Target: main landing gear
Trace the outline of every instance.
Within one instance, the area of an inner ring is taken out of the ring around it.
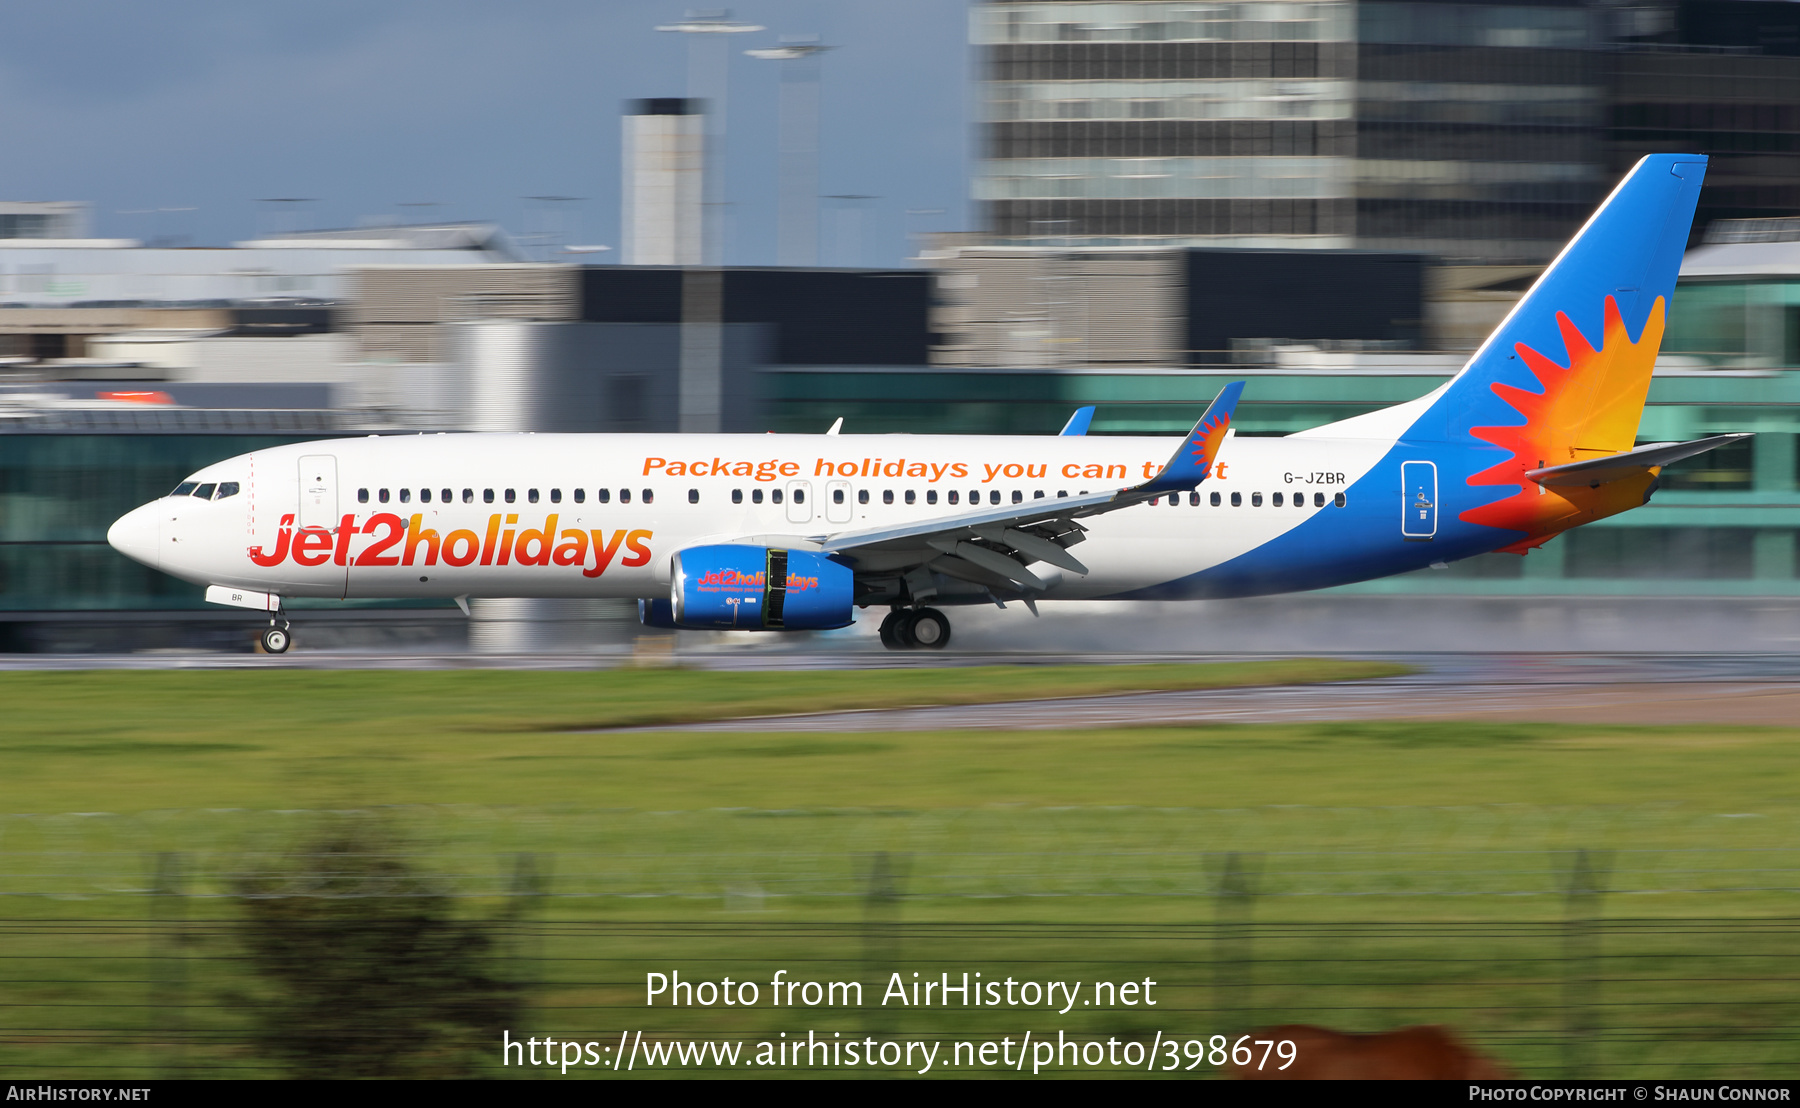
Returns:
[[[284,612],[278,612],[271,618],[270,626],[259,635],[259,641],[262,648],[267,654],[280,654],[286,652],[292,644],[289,622]]]
[[[949,620],[939,611],[931,608],[905,609],[895,608],[885,617],[880,626],[880,638],[883,645],[892,650],[919,648],[941,649],[948,645],[951,635]]]

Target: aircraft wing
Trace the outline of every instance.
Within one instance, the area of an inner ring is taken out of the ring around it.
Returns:
[[[1679,443],[1654,443],[1613,455],[1527,471],[1525,476],[1539,484],[1549,487],[1592,487],[1645,473],[1652,468],[1664,466],[1752,436],[1744,433],[1721,435]]]
[[[1086,537],[1078,520],[1195,488],[1207,476],[1222,445],[1244,382],[1232,382],[1224,387],[1159,474],[1148,481],[1130,488],[1081,496],[1045,498],[886,527],[836,533],[820,540],[824,552],[845,554],[873,569],[898,570],[923,565],[975,583],[1005,583],[1029,591],[1041,591],[1049,585],[1025,566],[1039,560],[1082,575],[1090,571],[1066,549]]]

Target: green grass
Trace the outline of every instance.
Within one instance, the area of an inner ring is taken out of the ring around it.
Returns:
[[[1313,661],[1292,666],[1035,668],[727,674],[659,670],[582,673],[243,672],[0,674],[0,1076],[94,1075],[101,1056],[122,1076],[178,1069],[158,1040],[168,991],[186,998],[189,1030],[217,1035],[189,1046],[184,1066],[254,1072],[238,1015],[220,1000],[243,986],[222,927],[235,917],[229,879],[302,842],[333,809],[384,810],[415,865],[438,876],[476,914],[505,903],[517,853],[540,854],[552,894],[536,911],[537,1031],[858,1029],[869,1013],[730,1021],[712,1012],[646,1018],[631,985],[652,964],[766,976],[781,964],[845,978],[891,962],[908,971],[1017,966],[1020,974],[1166,978],[1172,1007],[1160,1022],[1138,1014],[1070,1017],[1071,1032],[1219,1031],[1237,1021],[1300,1020],[1354,1028],[1448,1021],[1533,1075],[1553,1075],[1560,1064],[1564,889],[1575,849],[1593,850],[1606,872],[1601,1073],[1758,1076],[1791,1056],[1795,1019],[1786,918],[1800,915],[1800,777],[1793,728],[1392,722],[1125,728],[1089,731],[802,734],[580,732],[579,728],[754,714],[1377,674]],[[172,926],[145,922],[169,906],[145,895],[159,851],[181,853],[193,944],[172,947]],[[1213,934],[1220,868],[1236,852],[1250,873],[1252,933]],[[869,870],[885,852],[899,871],[894,934],[867,928]],[[1008,1014],[893,1025],[1010,1032],[1053,1024]],[[1250,958],[1248,1001],[1215,988],[1214,956]],[[184,951],[185,985],[169,985],[170,950]]]

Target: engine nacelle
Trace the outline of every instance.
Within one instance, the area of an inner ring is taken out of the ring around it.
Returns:
[[[696,629],[737,630],[821,630],[846,626],[853,622],[853,573],[849,568],[820,553],[737,544],[692,547],[673,555],[670,600],[640,602],[640,619],[648,625]]]

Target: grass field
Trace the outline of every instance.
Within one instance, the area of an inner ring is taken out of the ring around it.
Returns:
[[[1170,727],[1094,731],[855,734],[577,733],[575,729],[766,713],[1381,675],[1307,661],[1270,668],[1174,666],[724,674],[660,670],[601,673],[104,673],[0,674],[0,1076],[80,1072],[103,1047],[119,1074],[169,1072],[164,966],[180,964],[190,1018],[182,1069],[256,1072],[237,1008],[218,1000],[243,987],[230,951],[231,877],[270,863],[344,809],[380,813],[392,845],[478,916],[504,909],[524,854],[547,876],[528,928],[540,1026],[596,1033],[642,1017],[630,984],[648,966],[806,967],[855,977],[883,958],[930,971],[980,965],[1168,978],[1168,1027],[1296,1018],[1358,1028],[1446,1020],[1530,1073],[1561,1072],[1570,976],[1567,886],[1576,849],[1590,851],[1607,893],[1578,910],[1606,920],[1598,1072],[1754,1076],[1792,1054],[1797,1010],[1790,962],[1800,880],[1800,773],[1789,728],[1393,723]],[[179,854],[180,926],[152,890],[159,852]],[[1068,1029],[1151,1031],[1153,1019],[1071,1013]],[[658,1024],[699,1034],[731,1030],[718,1016],[695,1012]],[[1216,897],[1226,865],[1242,866],[1244,899]],[[865,1017],[841,1012],[818,1026],[855,1029]],[[936,1029],[1006,1030],[968,1017]]]

